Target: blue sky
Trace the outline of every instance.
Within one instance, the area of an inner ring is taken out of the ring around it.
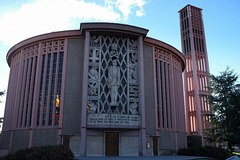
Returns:
[[[56,31],[78,29],[81,22],[94,22],[98,21],[122,23],[142,27],[150,30],[147,36],[160,40],[169,44],[181,51],[180,28],[178,11],[188,4],[204,9],[202,10],[205,30],[210,69],[211,74],[217,75],[228,66],[240,75],[240,0],[10,0],[0,0],[0,87],[0,91],[7,90],[9,71],[9,67],[6,61],[6,54],[11,47],[17,43],[27,38],[41,34]],[[0,103],[0,117],[3,116],[3,110],[6,103]],[[4,102],[6,97],[1,97],[0,100]]]

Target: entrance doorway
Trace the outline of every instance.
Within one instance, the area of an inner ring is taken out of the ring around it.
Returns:
[[[105,135],[105,156],[119,156],[119,132],[106,132]]]
[[[158,137],[156,136],[151,137],[153,138],[153,154],[154,156],[158,156]]]

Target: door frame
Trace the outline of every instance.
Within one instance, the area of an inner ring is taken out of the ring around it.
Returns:
[[[113,132],[118,133],[118,157],[120,154],[120,131],[104,131],[104,156],[106,156],[106,134],[109,133],[115,133]]]
[[[152,144],[153,150],[153,156],[158,156],[159,152],[159,136],[152,136],[153,146]]]

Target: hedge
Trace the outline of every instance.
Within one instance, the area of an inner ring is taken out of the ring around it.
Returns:
[[[70,160],[74,158],[74,156],[72,152],[69,148],[65,147],[62,145],[55,145],[51,146],[49,145],[47,146],[35,147],[23,149],[19,150],[12,154],[9,154],[4,157],[3,156],[3,160]]]

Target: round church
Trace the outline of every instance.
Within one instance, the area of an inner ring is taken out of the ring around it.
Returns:
[[[133,156],[171,154],[175,153],[179,149],[187,146],[182,73],[185,67],[185,59],[182,53],[170,45],[147,36],[148,30],[140,27],[114,23],[81,23],[79,30],[72,30],[48,33],[24,40],[12,47],[7,54],[7,61],[10,68],[9,81],[3,127],[1,135],[0,148],[1,154],[11,153],[19,149],[44,145],[62,144],[70,147],[75,156]]]

